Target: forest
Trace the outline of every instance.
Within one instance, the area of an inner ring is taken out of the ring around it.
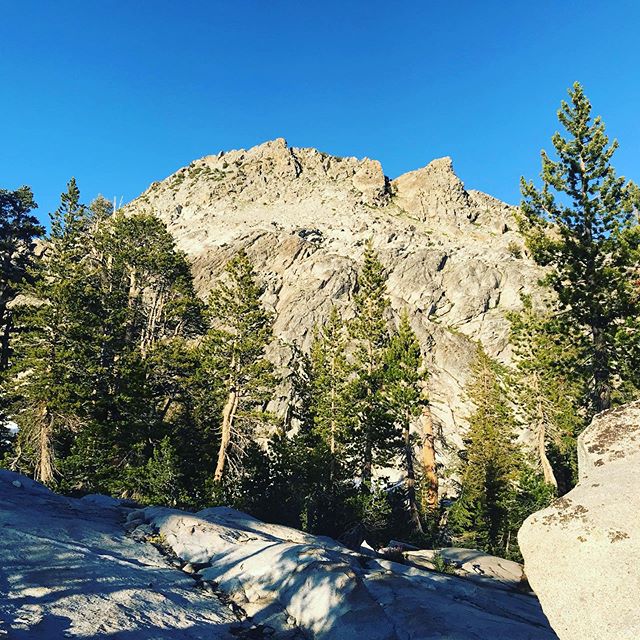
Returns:
[[[427,547],[454,545],[481,549],[507,558],[520,559],[515,535],[526,517],[571,489],[577,481],[576,438],[595,414],[640,396],[640,189],[616,173],[611,161],[618,142],[609,140],[581,86],[575,83],[557,115],[565,133],[552,137],[553,154],[542,153],[541,186],[523,179],[518,221],[530,257],[546,269],[544,306],[524,297],[521,311],[509,316],[515,366],[508,367],[491,358],[478,343],[468,395],[473,405],[464,449],[448,469],[435,459],[438,445],[426,389],[429,375],[407,308],[395,319],[390,310],[386,269],[370,239],[359,268],[351,318],[335,305],[315,329],[309,353],[291,343],[291,365],[284,372],[269,359],[274,314],[262,303],[263,286],[248,254],[238,249],[205,301],[197,297],[189,262],[159,219],[149,214],[128,215],[100,197],[84,205],[75,179],[70,180],[46,232],[34,214],[36,206],[30,187],[0,191],[0,423],[6,426],[0,442],[0,465],[28,475],[65,494],[104,493],[137,501],[196,510],[215,505],[230,505],[263,519],[330,536],[356,549],[363,541],[379,546],[394,538]],[[289,387],[293,400],[284,417],[268,410],[276,388]],[[523,426],[535,435],[535,447],[523,446],[516,435]],[[456,493],[441,491],[444,480]]]

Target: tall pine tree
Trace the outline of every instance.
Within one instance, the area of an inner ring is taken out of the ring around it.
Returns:
[[[410,325],[408,314],[404,309],[400,319],[399,327],[392,337],[385,356],[385,379],[384,392],[391,416],[400,432],[405,475],[405,483],[410,515],[413,525],[417,531],[422,532],[421,515],[417,499],[414,451],[414,444],[411,434],[411,426],[422,413],[427,401],[423,397],[422,381],[424,376],[420,344]]]
[[[31,211],[37,207],[29,187],[24,186],[14,191],[0,190],[0,374],[7,369],[9,363],[10,347],[10,337],[13,326],[13,315],[10,304],[15,298],[21,285],[28,276],[29,269],[34,257],[33,252],[34,240],[45,231]]]
[[[263,306],[260,299],[262,291],[252,264],[245,252],[241,250],[225,267],[225,277],[211,293],[208,306],[211,328],[204,339],[201,352],[205,367],[211,372],[212,379],[217,381],[224,394],[221,418],[221,430],[217,460],[213,476],[215,482],[220,484],[227,473],[230,457],[237,462],[244,454],[249,443],[255,438],[256,428],[267,419],[264,410],[273,388],[273,366],[266,357],[265,351],[272,338],[272,316]]]
[[[535,260],[551,269],[546,281],[556,292],[560,311],[574,340],[584,345],[581,361],[575,364],[582,369],[590,388],[590,414],[610,408],[617,388],[624,387],[622,377],[638,368],[630,365],[626,357],[635,351],[627,343],[640,341],[637,327],[630,320],[639,316],[638,296],[633,284],[638,257],[637,209],[640,203],[640,192],[634,184],[617,175],[610,162],[618,145],[616,141],[610,144],[601,117],[591,118],[591,105],[579,83],[575,83],[569,92],[570,102],[563,102],[557,116],[566,131],[566,137],[557,132],[552,138],[556,159],[542,152],[542,189],[536,188],[533,183],[522,180],[524,227]],[[626,347],[619,347],[623,337]]]
[[[585,392],[582,378],[575,375],[574,366],[580,355],[580,350],[571,341],[571,335],[552,313],[534,310],[530,297],[525,297],[523,311],[510,315],[511,327],[511,338],[516,358],[516,394],[523,421],[535,435],[537,460],[545,482],[562,495],[573,486],[576,468],[575,451],[576,437],[584,425],[584,411],[580,408]]]
[[[392,421],[389,415],[383,394],[384,374],[384,360],[389,341],[386,313],[390,303],[386,291],[387,274],[375,251],[370,239],[365,248],[363,265],[358,276],[358,288],[354,298],[355,316],[350,325],[350,334],[355,344],[354,363],[356,378],[356,402],[357,418],[356,433],[358,453],[361,461],[360,475],[365,485],[370,485],[372,477],[373,467],[377,457],[382,456],[386,458],[395,445],[388,439],[393,429]]]
[[[329,316],[324,324],[316,328],[310,354],[311,375],[310,404],[313,431],[323,442],[329,452],[329,486],[343,478],[343,472],[348,470],[352,478],[356,470],[349,462],[349,449],[353,436],[355,417],[353,407],[353,385],[351,379],[351,368],[347,362],[347,336],[345,326],[335,306],[332,306]]]
[[[460,542],[499,555],[506,549],[511,533],[510,508],[516,488],[518,473],[518,451],[514,441],[515,421],[506,392],[506,371],[478,345],[473,368],[474,379],[469,388],[469,396],[476,408],[469,419],[469,430],[465,439],[466,447],[459,472],[461,489],[459,497],[451,510],[449,521]]]
[[[61,198],[61,206],[51,215],[51,232],[47,240],[45,256],[38,262],[34,283],[27,291],[30,302],[20,310],[21,333],[16,343],[16,357],[6,386],[12,400],[11,415],[20,427],[14,468],[32,473],[41,482],[53,484],[56,473],[56,451],[62,443],[68,442],[81,427],[82,411],[91,396],[91,388],[86,375],[87,363],[91,360],[90,343],[82,337],[96,328],[95,308],[96,300],[89,284],[90,274],[86,259],[87,247],[87,230],[90,225],[90,212],[80,203],[78,187],[73,178]]]

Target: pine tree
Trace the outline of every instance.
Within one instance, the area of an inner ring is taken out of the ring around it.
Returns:
[[[615,388],[622,386],[620,377],[632,370],[625,356],[635,351],[620,348],[621,331],[627,342],[638,342],[640,336],[635,325],[627,321],[638,316],[638,297],[633,285],[638,256],[637,210],[640,202],[640,192],[633,183],[617,176],[610,162],[618,145],[616,141],[610,144],[600,117],[591,118],[591,105],[579,83],[575,83],[569,92],[570,104],[563,101],[557,117],[567,132],[567,138],[557,132],[552,139],[557,161],[542,152],[542,189],[537,189],[532,182],[522,181],[524,228],[535,260],[552,268],[546,281],[556,293],[560,312],[576,343],[585,345],[581,361],[575,365],[582,368],[590,388],[590,414],[610,408]]]
[[[508,546],[511,533],[510,509],[517,484],[519,455],[514,440],[515,420],[510,407],[505,388],[506,371],[485,353],[482,347],[478,345],[473,368],[474,379],[469,388],[469,395],[476,408],[469,420],[469,430],[465,439],[466,447],[460,470],[460,494],[450,513],[449,522],[463,543],[496,554],[503,553]]]
[[[347,336],[345,326],[335,306],[332,306],[328,319],[323,325],[316,327],[310,355],[311,382],[310,389],[312,430],[325,444],[330,455],[328,484],[331,486],[343,476],[342,472],[348,468],[348,450],[352,437],[355,418],[353,410],[353,386],[350,379],[351,369],[347,362]],[[348,472],[353,477],[355,470],[352,466]]]
[[[265,351],[272,338],[272,315],[264,309],[260,300],[262,292],[252,265],[246,253],[241,250],[225,267],[226,278],[212,291],[208,305],[211,328],[203,341],[202,350],[203,365],[224,392],[224,400],[221,418],[221,434],[216,465],[213,477],[216,483],[222,482],[230,459],[229,454],[235,454],[236,461],[241,458],[247,445],[255,435],[255,429],[267,419],[264,410],[274,385],[273,366],[266,358]]]
[[[388,457],[389,452],[395,445],[388,438],[393,429],[392,421],[388,413],[382,391],[384,380],[384,359],[389,340],[386,313],[390,303],[386,291],[387,274],[374,249],[370,239],[365,249],[363,266],[358,276],[358,288],[354,298],[355,316],[350,325],[350,334],[355,344],[356,402],[357,418],[356,433],[358,453],[361,460],[360,475],[365,486],[370,485],[375,459],[380,456]]]
[[[10,354],[10,337],[13,326],[13,315],[10,304],[15,298],[23,281],[27,278],[33,258],[33,241],[45,231],[31,211],[37,207],[30,188],[25,186],[14,191],[0,190],[0,374],[8,368]]]
[[[66,464],[67,484],[74,488],[126,492],[128,484],[141,485],[136,479],[161,446],[164,457],[170,446],[177,447],[177,430],[182,434],[181,416],[186,402],[184,383],[193,373],[193,360],[185,341],[202,331],[201,304],[196,298],[189,265],[160,220],[147,214],[125,216],[120,212],[110,218],[105,202],[92,203],[92,224],[86,247],[87,261],[93,271],[91,280],[96,300],[97,330],[82,337],[91,347],[92,356],[85,364],[85,375],[90,380],[92,395],[85,408],[86,425],[74,442]],[[120,475],[112,474],[114,466],[120,469]],[[173,440],[168,446],[161,443],[168,438]]]
[[[412,423],[421,415],[427,401],[423,398],[422,382],[425,375],[422,369],[422,356],[419,342],[410,325],[408,314],[405,309],[401,316],[398,329],[392,337],[385,356],[385,379],[384,392],[389,408],[390,413],[401,432],[401,440],[406,478],[406,489],[411,519],[416,530],[422,532],[421,516],[416,496],[416,479],[414,455],[414,445],[410,430]]]
[[[525,297],[523,301],[524,307],[520,313],[511,314],[511,338],[516,358],[516,388],[518,405],[523,413],[524,422],[535,435],[537,443],[537,458],[545,482],[553,486],[555,490],[562,494],[569,490],[573,484],[576,466],[575,455],[576,437],[584,425],[584,413],[580,408],[585,392],[581,378],[573,373],[574,365],[580,355],[580,350],[571,342],[570,335],[563,323],[550,313],[534,310],[530,297]]]
[[[86,232],[90,216],[88,210],[80,204],[77,186],[73,178],[61,198],[61,205],[52,216],[51,232],[48,238],[45,257],[40,260],[34,275],[35,282],[27,291],[32,303],[24,306],[20,311],[21,332],[16,343],[16,356],[7,385],[11,401],[11,415],[20,427],[17,443],[17,455],[13,465],[21,470],[34,473],[35,478],[47,484],[53,484],[56,471],[56,445],[72,437],[80,426],[82,409],[90,397],[91,389],[85,374],[87,362],[91,359],[89,343],[80,336],[96,328],[96,321],[91,318],[96,303],[91,286],[86,285],[90,278],[86,262]]]
[[[184,381],[192,374],[193,366],[185,372],[182,368],[189,358],[177,357],[188,350],[183,342],[201,331],[200,304],[195,297],[188,263],[160,221],[151,216],[110,216],[104,202],[94,202],[90,208],[81,204],[78,186],[73,179],[61,199],[61,206],[52,216],[51,231],[35,273],[35,282],[20,315],[21,329],[8,388],[12,401],[12,415],[20,427],[17,448],[16,467],[64,490],[128,492],[130,487],[142,486],[136,475],[159,458],[175,460],[168,454],[184,424],[182,406],[186,406]],[[162,351],[162,363],[147,360]]]

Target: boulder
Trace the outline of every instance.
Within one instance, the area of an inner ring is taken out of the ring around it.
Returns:
[[[514,561],[490,555],[480,550],[452,547],[435,550],[429,550],[409,551],[405,553],[406,560],[412,564],[432,570],[436,568],[436,556],[440,556],[450,567],[452,572],[456,575],[494,587],[527,592],[529,589],[522,565]]]
[[[640,636],[640,517],[640,401],[598,414],[580,437],[578,451],[579,483],[573,490],[547,508],[530,516],[522,526],[518,538],[525,561],[526,574],[554,629],[562,640],[637,640]]]

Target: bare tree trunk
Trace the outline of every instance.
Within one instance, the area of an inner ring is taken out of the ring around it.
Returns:
[[[558,483],[547,455],[546,446],[546,421],[544,407],[542,403],[542,395],[538,376],[536,372],[534,375],[534,388],[533,390],[537,397],[536,401],[537,415],[538,454],[543,472],[544,481],[558,489]]]
[[[53,420],[45,404],[40,411],[37,422],[37,433],[35,433],[37,457],[36,465],[34,471],[35,479],[45,484],[50,484],[54,476],[54,468],[52,442],[52,432]]]
[[[404,447],[406,471],[406,479],[405,483],[407,490],[407,495],[412,522],[418,532],[423,533],[421,520],[416,498],[416,489],[415,474],[413,458],[413,448],[411,442],[409,424],[407,423],[403,430]]]
[[[422,463],[425,480],[425,489],[422,495],[422,509],[423,513],[437,510],[439,503],[439,497],[438,492],[439,486],[437,472],[435,453],[435,443],[432,414],[429,406],[424,406],[422,413],[421,420],[423,440],[422,449]]]
[[[545,483],[553,485],[558,490],[558,484],[552,467],[547,456],[546,449],[546,430],[544,422],[538,424],[538,453],[541,464]]]
[[[227,454],[231,438],[233,423],[238,405],[238,391],[232,390],[229,394],[223,410],[223,416],[221,440],[218,455],[217,464],[214,475],[214,480],[219,483],[222,479],[227,458]]]

